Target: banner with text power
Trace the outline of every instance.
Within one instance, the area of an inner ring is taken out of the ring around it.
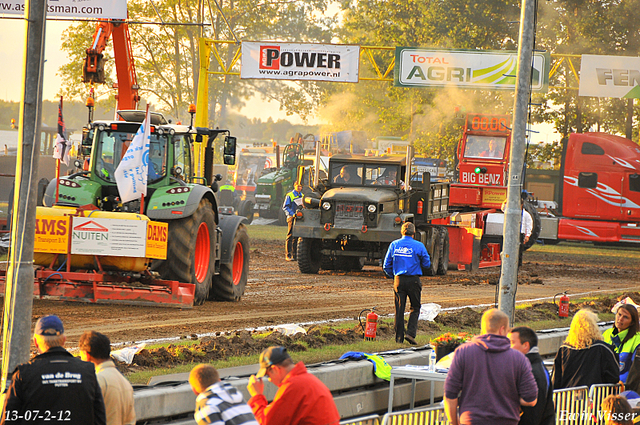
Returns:
[[[517,66],[517,52],[505,51],[442,50],[407,47],[396,47],[394,78],[394,85],[404,87],[453,87],[475,89],[502,90],[515,90]],[[537,52],[533,54],[532,75],[532,90],[538,92],[546,92],[548,88],[550,61],[550,54],[546,52]]]
[[[283,43],[275,42],[242,42],[240,78],[291,80],[307,80],[355,83],[359,81],[359,63],[360,47],[355,45],[311,44]]]
[[[127,19],[127,0],[121,0],[48,0],[47,5],[47,18],[59,17],[70,18],[96,18],[123,19]],[[0,0],[0,14],[24,15],[25,9],[25,0]]]
[[[597,55],[582,55],[580,73],[579,96],[607,97],[612,98],[640,98],[640,57],[632,57]]]

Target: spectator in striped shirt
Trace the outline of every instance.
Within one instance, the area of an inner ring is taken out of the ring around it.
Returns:
[[[241,392],[231,385],[220,380],[218,371],[211,365],[197,365],[190,373],[189,382],[194,392],[197,396],[194,417],[198,425],[212,424],[219,425],[259,425],[251,409],[244,400]]]

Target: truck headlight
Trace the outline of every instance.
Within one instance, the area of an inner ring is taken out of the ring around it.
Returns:
[[[330,210],[331,206],[332,205],[328,202],[326,201],[322,203],[322,208],[326,211]]]
[[[376,209],[376,205],[372,204],[371,203],[368,207],[368,211],[371,213],[375,213],[377,208]]]

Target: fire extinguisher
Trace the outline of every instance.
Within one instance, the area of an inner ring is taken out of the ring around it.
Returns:
[[[417,202],[417,214],[421,215],[422,213],[423,215],[423,201],[422,199]]]
[[[569,313],[569,304],[570,306],[569,298],[567,295],[567,291],[565,291],[565,292],[554,295],[554,304],[556,303],[555,300],[558,295],[563,295],[559,298],[558,309],[558,313],[559,317],[563,318],[567,318]]]
[[[364,330],[364,340],[371,341],[375,340],[376,336],[377,329],[378,315],[375,313],[376,307],[371,308],[373,309],[365,309],[361,311],[358,318],[361,326]],[[362,322],[362,314],[368,311],[369,312],[366,316],[366,327]]]

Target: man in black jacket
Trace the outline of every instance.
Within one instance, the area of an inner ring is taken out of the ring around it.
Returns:
[[[537,346],[538,340],[536,333],[531,329],[527,327],[517,327],[512,329],[508,335],[511,342],[511,348],[521,352],[531,361],[532,372],[538,387],[538,395],[536,405],[531,407],[522,407],[523,412],[519,424],[534,425],[553,425],[555,422],[555,411],[553,401],[553,389],[549,374],[544,366]]]
[[[75,357],[64,349],[66,339],[62,322],[58,317],[53,315],[40,318],[36,324],[33,341],[40,354],[27,363],[19,365],[13,373],[7,395],[0,424],[11,423],[47,424],[58,423],[85,425],[106,425],[105,407],[101,391],[96,377],[94,365]]]

